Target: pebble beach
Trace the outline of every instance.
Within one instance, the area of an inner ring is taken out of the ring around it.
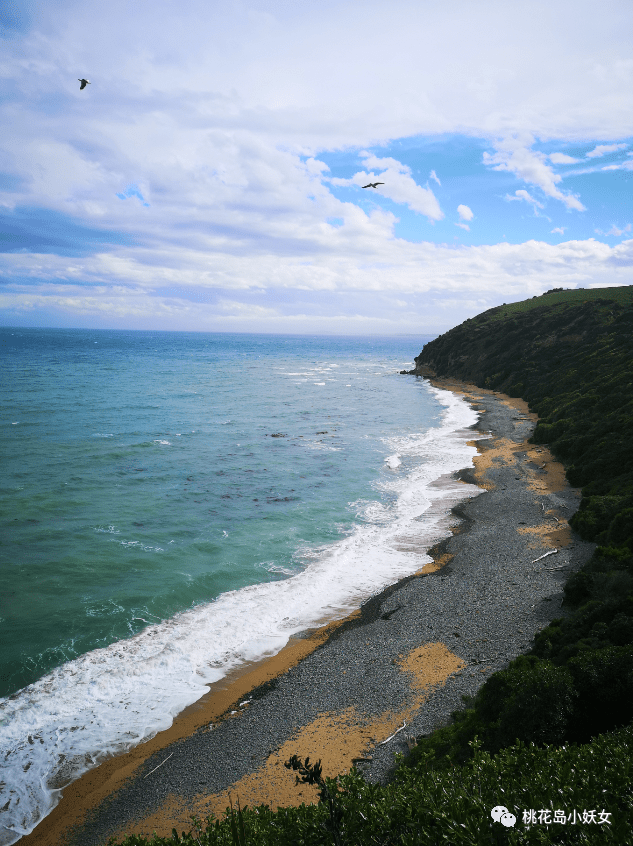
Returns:
[[[322,760],[325,774],[332,776],[356,766],[370,782],[384,782],[393,768],[396,754],[406,752],[414,737],[446,724],[465,696],[473,696],[489,676],[529,648],[535,634],[566,611],[562,606],[564,582],[589,558],[595,546],[573,535],[567,522],[578,507],[581,493],[567,484],[562,467],[544,447],[527,443],[537,420],[523,401],[450,380],[432,380],[432,385],[461,394],[481,415],[471,434],[478,451],[473,466],[459,472],[460,481],[480,489],[454,507],[447,521],[447,537],[430,551],[434,562],[376,595],[346,619],[296,637],[279,654],[225,678],[175,720],[173,726],[127,754],[108,760],[67,788],[57,808],[20,844],[103,846],[111,836],[166,834],[191,828],[191,817],[221,816],[230,799],[251,806],[264,803],[273,807],[315,801],[313,788],[295,785],[294,775],[282,766],[292,754]]]

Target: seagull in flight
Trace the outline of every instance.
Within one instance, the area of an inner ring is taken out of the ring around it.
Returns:
[[[384,184],[386,183],[380,182],[373,182],[375,183],[370,183],[364,186],[362,186],[363,190],[365,188],[373,187],[371,188],[375,188],[379,185]]]
[[[85,79],[78,79],[79,82],[80,80],[80,90],[82,90],[85,88],[87,84],[91,84],[89,80]]]

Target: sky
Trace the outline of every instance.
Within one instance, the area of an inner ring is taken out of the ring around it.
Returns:
[[[4,0],[0,20],[0,325],[309,334],[438,334],[495,305],[527,299],[555,287],[590,288],[633,284],[633,8],[632,0],[389,0],[91,0]]]

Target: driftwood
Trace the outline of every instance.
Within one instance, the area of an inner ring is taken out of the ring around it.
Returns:
[[[553,554],[557,554],[559,550],[556,549],[549,551],[535,559],[530,563],[535,563],[540,560],[544,558]]]
[[[387,743],[391,740],[401,731],[407,726],[406,722],[407,721],[403,722],[403,726],[401,727],[389,737],[384,741],[377,745],[383,745]]]
[[[152,770],[143,777],[146,778],[161,766],[174,754],[173,752]]]

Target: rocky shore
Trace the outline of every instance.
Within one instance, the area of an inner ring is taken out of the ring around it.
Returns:
[[[102,846],[112,834],[121,837],[126,833],[170,835],[172,828],[189,830],[191,814],[203,819],[212,812],[219,816],[231,798],[251,806],[264,802],[272,806],[314,801],[313,789],[295,785],[294,776],[282,764],[293,754],[322,760],[328,776],[356,765],[370,781],[384,781],[413,736],[427,733],[448,721],[451,712],[462,705],[462,696],[474,695],[488,676],[528,649],[534,635],[556,617],[564,616],[562,588],[568,576],[591,556],[594,546],[574,536],[566,523],[578,506],[580,492],[567,486],[562,468],[544,447],[526,443],[537,421],[524,402],[458,382],[432,380],[436,386],[461,393],[482,415],[471,436],[479,451],[474,468],[462,471],[459,478],[486,491],[454,507],[453,534],[432,550],[435,564],[377,594],[348,619],[295,641],[274,659],[216,690],[176,721],[173,728],[128,754],[104,764],[67,789],[57,809],[21,842],[24,846],[65,843]]]

